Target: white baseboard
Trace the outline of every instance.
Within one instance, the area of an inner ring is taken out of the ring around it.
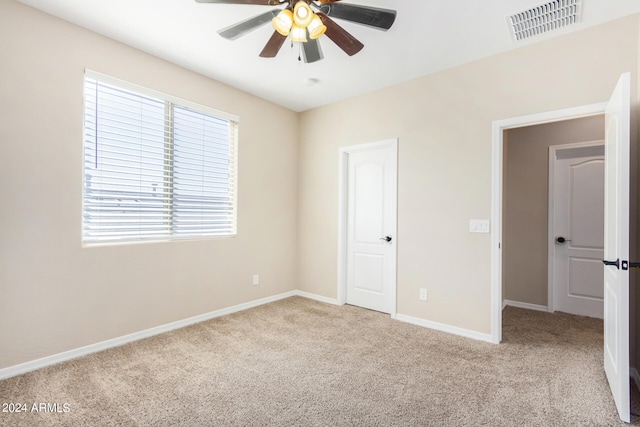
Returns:
[[[150,337],[222,316],[245,310],[294,296],[298,296],[334,305],[340,305],[336,299],[326,297],[298,290],[292,291],[214,311],[116,338],[75,349],[5,368],[0,369],[0,380],[5,379],[73,359]],[[411,324],[482,341],[493,342],[491,335],[409,316],[396,313],[395,320]],[[505,300],[503,304],[523,308],[546,311],[547,307]],[[640,389],[640,376],[637,370],[633,369],[633,377]]]
[[[245,310],[294,296],[299,295],[304,297],[297,290],[288,292],[248,302],[170,323],[138,332],[101,342],[27,362],[6,368],[0,369],[0,380],[6,379],[12,377],[49,366],[73,359],[150,337],[222,316]]]
[[[340,305],[336,299],[326,297],[302,291],[297,290],[293,292],[295,293],[295,295],[306,298],[334,305]]]
[[[392,318],[396,320],[427,328],[449,333],[460,336],[493,343],[492,336],[489,334],[483,334],[478,332],[430,321],[396,313]],[[339,305],[338,300],[302,291],[295,291],[295,295],[334,305]]]
[[[494,343],[490,334],[484,334],[469,330],[426,320],[409,316],[396,313],[397,314],[391,316],[393,319],[423,327],[449,333],[456,335],[483,341]],[[322,296],[301,291],[295,291],[296,295],[326,303],[335,305],[339,305],[338,300]]]
[[[503,303],[503,309],[507,306],[509,306],[526,309],[540,311],[548,312],[548,307],[546,306],[540,305],[521,302],[509,300],[504,300]]]
[[[475,331],[469,330],[435,322],[400,314],[396,314],[396,320],[444,332],[472,339],[494,343],[491,334],[486,334]]]

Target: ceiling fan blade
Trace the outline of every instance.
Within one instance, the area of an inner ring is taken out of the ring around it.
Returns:
[[[272,6],[282,4],[276,0],[195,0],[196,2],[201,3],[229,4],[240,4],[261,5]]]
[[[395,20],[397,12],[394,10],[358,5],[342,3],[333,3],[326,5],[324,3],[320,10],[332,18],[342,19],[382,30],[388,30],[393,24]]]
[[[305,63],[311,63],[316,62],[323,59],[323,54],[318,40],[309,38],[307,42],[302,43],[303,47],[303,55]]]
[[[350,56],[351,56],[359,52],[364,46],[361,42],[354,37],[341,27],[334,21],[323,13],[319,12],[317,14],[327,28],[325,35],[330,38],[333,42]]]
[[[270,58],[275,57],[284,43],[287,37],[282,35],[275,30],[273,34],[260,54],[259,57]]]
[[[253,17],[246,20],[242,21],[220,30],[217,32],[223,37],[232,40],[236,39],[261,26],[271,22],[271,21],[281,10],[272,10],[270,11]]]

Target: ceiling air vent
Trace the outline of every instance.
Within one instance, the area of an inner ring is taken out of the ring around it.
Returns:
[[[510,29],[513,40],[517,42],[575,24],[580,21],[581,13],[581,0],[555,0],[548,3],[534,7],[506,18]]]

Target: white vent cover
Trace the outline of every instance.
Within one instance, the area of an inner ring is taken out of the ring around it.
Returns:
[[[568,26],[572,25],[580,21],[581,15],[581,0],[555,0],[550,2],[507,17],[507,22],[509,26],[513,40],[517,42]]]

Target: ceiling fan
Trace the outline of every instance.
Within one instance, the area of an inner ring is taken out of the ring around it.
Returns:
[[[266,58],[275,57],[289,35],[292,42],[299,42],[305,62],[310,63],[315,62],[324,58],[317,38],[324,34],[346,53],[351,56],[359,52],[364,46],[361,42],[334,21],[333,18],[345,20],[368,26],[380,30],[387,31],[393,24],[396,17],[396,10],[344,3],[339,0],[195,0],[199,3],[236,4],[274,6],[285,6],[284,8],[272,10],[239,22],[218,31],[221,36],[230,40],[234,40],[261,26],[271,22],[275,30],[259,56]]]

